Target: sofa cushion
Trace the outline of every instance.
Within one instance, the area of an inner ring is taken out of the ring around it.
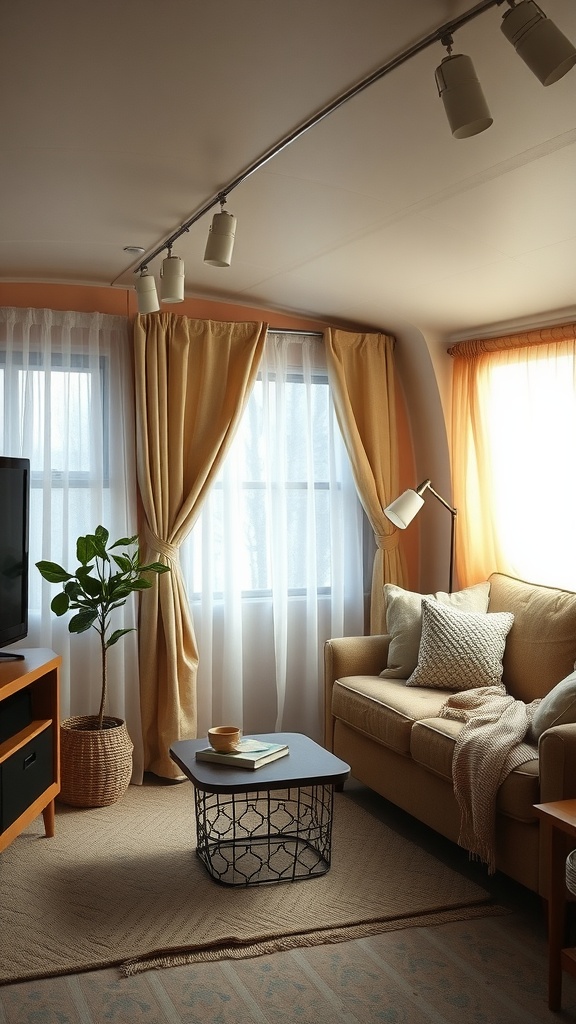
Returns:
[[[503,662],[503,681],[508,692],[527,703],[546,694],[560,681],[574,671],[576,659],[576,593],[528,583],[496,572],[490,578],[490,590],[489,611],[510,611],[514,613],[514,624],[507,639]]]
[[[407,687],[421,686],[452,690],[462,690],[499,685],[502,675],[502,662],[507,636],[515,619],[510,612],[488,613],[465,612],[445,606],[433,599],[422,598],[422,632],[417,667],[407,680]]]
[[[428,770],[452,783],[452,760],[455,743],[464,725],[460,722],[441,718],[433,718],[416,722],[412,728],[410,751],[412,759]],[[537,750],[535,746],[534,759],[522,765],[510,773],[499,788],[496,803],[497,812],[520,821],[527,822],[537,820],[533,805],[539,802],[540,796]]]
[[[537,741],[544,731],[556,725],[572,723],[576,722],[576,672],[573,672],[554,687],[540,702],[534,713],[530,728],[529,734],[533,741]]]
[[[401,754],[408,755],[410,748],[410,733],[415,720],[438,715],[447,695],[434,690],[407,690],[404,681],[385,680],[372,676],[352,676],[341,678],[335,682],[332,693],[332,714],[357,730],[375,739]]]
[[[466,611],[487,612],[490,588],[489,582],[484,582],[452,594],[438,592],[434,595],[424,595],[407,591],[392,584],[384,584],[384,594],[386,609],[386,629],[390,637],[387,662],[387,666],[381,673],[382,678],[395,678],[406,679],[416,668],[421,635],[422,603],[423,596],[434,597],[441,603]]]

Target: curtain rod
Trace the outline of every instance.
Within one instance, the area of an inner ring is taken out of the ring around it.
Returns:
[[[287,329],[270,326],[268,329],[270,333],[276,333],[280,334],[301,336],[323,338],[325,333],[321,331],[299,330],[295,329]]]
[[[293,131],[264,153],[202,206],[168,238],[142,260],[134,270],[135,274],[140,273],[148,264],[165,250],[171,248],[174,242],[219,203],[225,202],[228,195],[249,177],[300,137],[350,100],[392,71],[433,44],[439,42],[470,21],[492,7],[499,6],[508,0],[483,0],[458,17],[444,24],[435,31],[424,37],[361,80],[305,121]]]

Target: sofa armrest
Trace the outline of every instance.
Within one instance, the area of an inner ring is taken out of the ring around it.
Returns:
[[[390,637],[386,635],[376,635],[334,638],[326,641],[324,648],[324,709],[325,713],[324,744],[327,749],[332,750],[333,742],[332,690],[335,681],[342,677],[356,675],[378,675],[386,666]]]
[[[576,798],[576,724],[565,724],[552,727],[541,735],[539,745],[540,804]],[[539,893],[547,899],[550,891],[550,848],[545,830],[540,828]],[[565,836],[565,850],[566,856],[575,844],[573,837]]]
[[[576,798],[576,724],[565,724],[552,727],[544,732],[540,738],[539,748],[540,803]]]

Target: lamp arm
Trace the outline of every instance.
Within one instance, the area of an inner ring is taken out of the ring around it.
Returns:
[[[457,516],[457,509],[451,506],[431,485],[431,481],[427,479],[416,488],[416,493],[421,496],[427,489],[451,512],[453,516]]]

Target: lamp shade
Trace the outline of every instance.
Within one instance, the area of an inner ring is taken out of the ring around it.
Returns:
[[[464,54],[455,54],[445,57],[435,72],[437,88],[443,103],[453,136],[458,139],[470,137],[487,129],[493,122],[471,59]]]
[[[161,268],[161,301],[167,303],[176,303],[184,300],[184,263],[182,259],[177,256],[170,255],[163,260]]]
[[[544,86],[552,84],[564,76],[576,62],[576,50],[572,44],[538,6],[533,0],[523,0],[504,14],[501,29],[505,36],[512,44],[521,58]]]
[[[388,507],[384,509],[384,513],[389,520],[396,526],[401,529],[405,529],[410,523],[423,506],[424,500],[414,489],[408,489],[391,503]]]
[[[137,297],[138,313],[151,313],[159,310],[160,308],[154,276],[150,275],[147,271],[142,271],[140,276],[137,280],[135,287]]]
[[[213,216],[208,236],[204,258],[205,263],[219,267],[230,267],[235,238],[236,216],[223,211]]]

